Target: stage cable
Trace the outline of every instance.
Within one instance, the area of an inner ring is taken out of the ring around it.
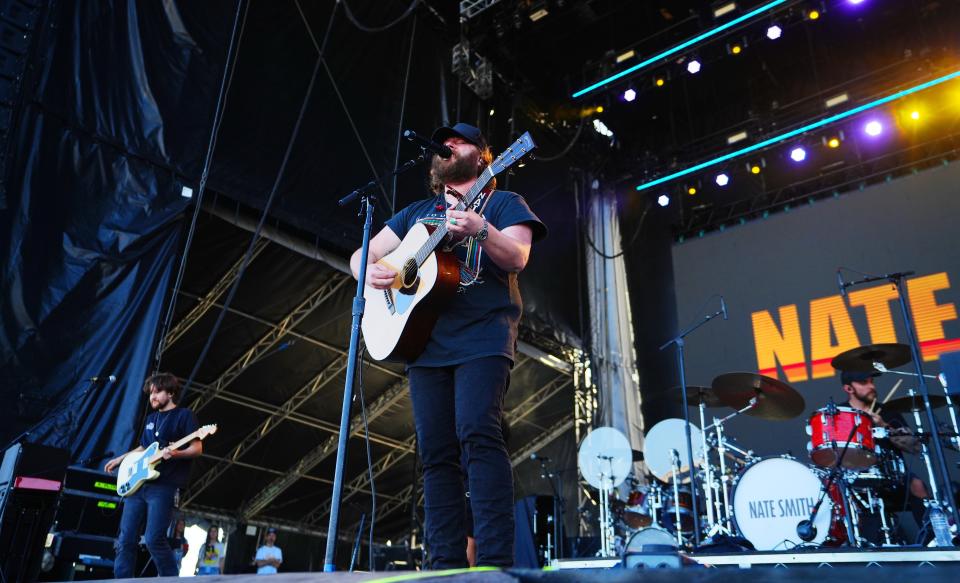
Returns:
[[[189,251],[191,247],[201,209],[213,156],[217,142],[227,98],[239,56],[239,46],[245,27],[249,6],[244,0],[238,0],[236,12],[227,51],[223,75],[214,112],[214,117],[209,141],[194,202],[195,206],[171,295],[160,331],[158,345],[155,350],[153,372],[159,372],[163,354],[165,350],[166,336],[171,325],[179,291],[182,286]]]
[[[317,76],[320,66],[323,61],[322,54],[318,54],[294,127],[274,182],[266,201],[256,228],[251,238],[236,277],[224,301],[212,328],[187,380],[184,384],[183,391],[186,394],[205,359],[227,312],[228,312],[240,283],[252,257],[256,242],[259,238],[274,201],[291,155],[316,83]],[[331,20],[335,17],[332,13]]]
[[[377,499],[373,473],[373,469],[368,421],[365,404],[365,397],[363,389],[363,372],[365,348],[360,351],[360,362],[357,369],[358,387],[358,395],[360,403],[361,416],[364,428],[364,436],[366,447],[366,454],[368,478],[371,495],[371,501],[370,520],[368,540],[368,565],[370,572],[374,571],[373,543],[376,520]]]
[[[416,37],[417,17],[414,16],[411,23],[410,42],[408,52],[401,99],[400,114],[397,130],[396,149],[394,168],[399,167],[400,161],[400,151],[408,90],[408,84],[410,76],[412,57]],[[390,209],[391,215],[396,213],[397,195],[397,187],[398,175],[394,174],[392,180],[391,204]]]
[[[337,3],[343,5],[345,14],[350,22],[356,27],[362,31],[368,33],[376,33],[385,31],[400,23],[410,15],[418,5],[420,0],[412,0],[408,8],[398,18],[391,22],[381,26],[373,27],[367,26],[359,22],[350,9],[346,0],[338,0]]]

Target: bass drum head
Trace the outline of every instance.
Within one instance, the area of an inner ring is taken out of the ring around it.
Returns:
[[[678,546],[676,537],[665,530],[657,527],[649,527],[634,532],[630,537],[624,549],[625,553],[662,552],[668,548],[676,550]]]
[[[742,472],[735,483],[733,493],[734,522],[740,534],[751,542],[757,550],[787,550],[804,543],[797,534],[798,523],[809,518],[810,511],[820,497],[822,482],[815,472],[803,464],[788,458],[777,457],[764,459],[751,465]],[[832,520],[832,504],[830,498],[826,497],[818,512],[815,522],[817,535],[810,543],[821,543],[827,538]]]

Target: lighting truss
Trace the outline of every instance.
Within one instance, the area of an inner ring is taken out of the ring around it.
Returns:
[[[657,54],[641,62],[578,91],[572,94],[572,98],[578,98],[597,89],[675,54],[688,48],[702,41],[715,36],[750,19],[765,13],[787,2],[789,0],[774,0],[741,16],[689,39],[667,50]]]
[[[875,100],[865,104],[775,136],[757,143],[695,165],[690,167],[644,183],[637,186],[636,191],[642,191],[664,183],[741,156],[783,141],[804,133],[853,116],[896,100],[908,95],[916,93],[960,77],[960,70]]]

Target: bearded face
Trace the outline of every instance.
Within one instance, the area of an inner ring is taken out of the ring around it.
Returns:
[[[480,152],[476,147],[467,147],[461,145],[457,148],[452,150],[452,155],[447,160],[434,155],[431,164],[431,173],[441,184],[457,184],[469,181],[477,177]]]

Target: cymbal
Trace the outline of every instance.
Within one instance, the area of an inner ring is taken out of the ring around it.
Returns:
[[[889,401],[885,404],[879,405],[880,409],[885,412],[908,413],[916,409],[922,411],[924,407],[921,395],[915,395],[898,398]],[[942,396],[934,395],[929,396],[931,407],[938,408],[946,406],[946,398]]]
[[[694,386],[688,385],[687,390],[688,406],[693,407],[698,406],[702,401],[706,407],[724,407],[729,406],[721,400],[713,388],[702,386]],[[682,392],[681,387],[677,386],[669,389],[669,398],[675,402],[682,402]]]
[[[836,370],[858,372],[876,372],[873,362],[879,362],[887,368],[895,368],[911,362],[912,358],[909,345],[894,343],[882,344],[867,345],[846,351],[833,358],[831,364]]]
[[[754,373],[737,372],[720,375],[714,379],[712,385],[719,398],[728,406],[738,409],[746,407],[752,398],[757,397],[757,405],[746,411],[746,415],[772,420],[785,420],[799,416],[805,410],[805,401],[797,391],[782,381]]]

